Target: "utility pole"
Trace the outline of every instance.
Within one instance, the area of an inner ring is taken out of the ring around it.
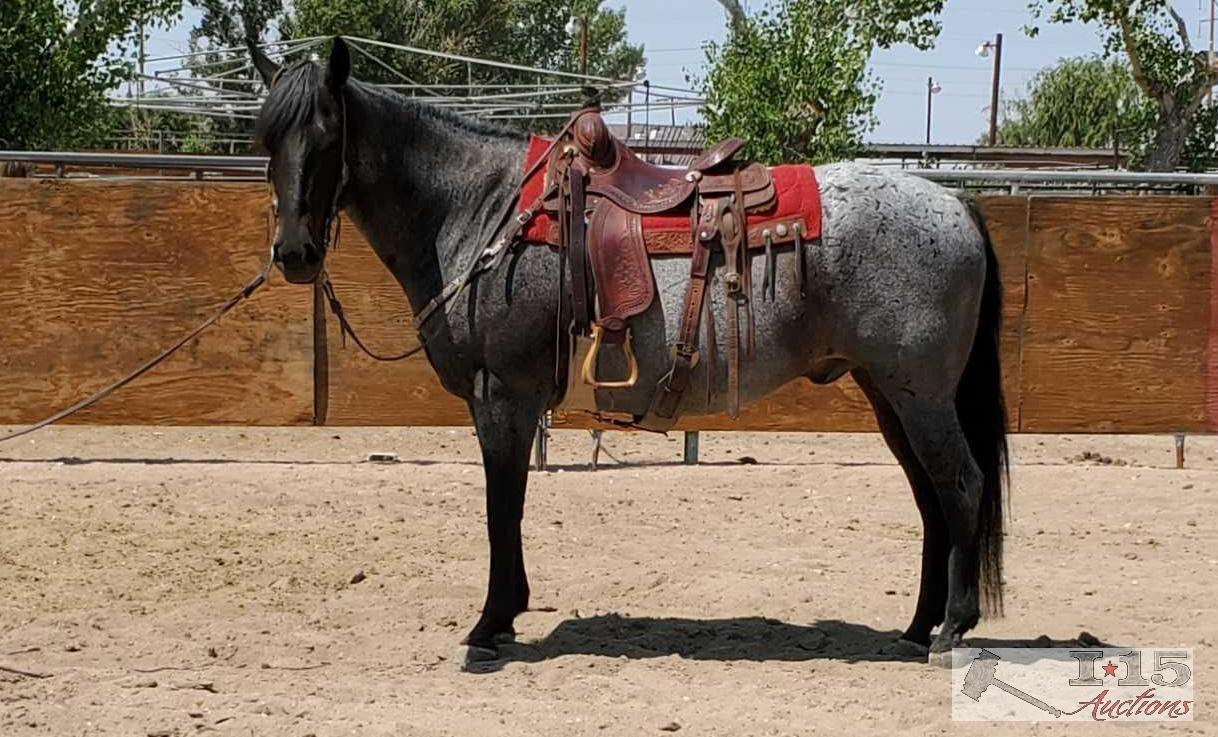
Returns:
[[[1208,58],[1211,70],[1215,68],[1216,62],[1218,59],[1215,55],[1215,28],[1216,16],[1218,16],[1218,0],[1210,0],[1209,33],[1209,56]],[[1213,92],[1212,85],[1206,99],[1213,97]]]
[[[581,74],[585,76],[588,74],[588,18],[584,16],[580,18],[580,54]]]
[[[1003,45],[1003,33],[996,34],[991,99],[991,109],[989,139],[989,144],[992,148],[997,145],[999,102]]]
[[[941,87],[935,83],[933,77],[928,77],[927,86],[927,107],[926,130],[926,144],[930,145],[931,141],[933,106],[933,96],[941,91]]]
[[[144,86],[145,62],[146,58],[145,51],[145,45],[146,23],[143,14],[141,14],[138,21],[138,38],[137,67],[138,75],[136,89],[136,96],[137,102],[141,101],[143,96]]]
[[[994,57],[991,96],[989,138],[989,147],[997,146],[998,120],[1002,62],[1003,40],[1003,33],[998,33],[993,41],[983,42],[978,48],[976,52],[978,56],[984,58],[989,56],[992,50]]]

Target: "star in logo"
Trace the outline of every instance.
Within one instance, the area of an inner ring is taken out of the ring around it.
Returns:
[[[1116,675],[1117,666],[1110,661],[1102,667],[1106,677],[1115,677]]]

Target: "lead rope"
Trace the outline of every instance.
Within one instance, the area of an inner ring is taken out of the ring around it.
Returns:
[[[249,298],[265,283],[274,260],[269,258],[261,271],[238,292],[225,301],[214,314],[194,329],[155,356],[125,376],[72,405],[34,424],[7,434],[0,437],[0,444],[32,433],[63,420],[95,404],[143,375],[164,361],[215,323],[239,304]]]

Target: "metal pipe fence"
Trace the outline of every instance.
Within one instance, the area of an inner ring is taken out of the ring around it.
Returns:
[[[1105,170],[1035,170],[983,168],[931,169],[919,168],[902,171],[936,182],[972,188],[1018,191],[1047,189],[1076,191],[1169,190],[1218,188],[1218,172],[1200,173],[1153,173]],[[265,156],[251,156],[94,152],[0,151],[0,162],[14,162],[54,168],[56,176],[65,176],[72,167],[90,170],[102,168],[191,172],[201,179],[205,174],[237,176],[243,178],[262,174],[267,163]],[[648,153],[648,143],[641,140],[635,148],[643,153]],[[663,146],[657,146],[655,153],[661,153]]]

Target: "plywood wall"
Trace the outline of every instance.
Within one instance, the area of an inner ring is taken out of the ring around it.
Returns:
[[[1203,199],[1158,197],[1150,198],[1047,198],[1034,200],[1028,231],[1028,301],[1022,345],[1022,429],[1029,431],[1116,431],[1123,432],[1206,429],[1206,357],[1209,340],[1211,272],[1209,203]]]
[[[1036,432],[1115,431],[1204,431],[1214,426],[1216,351],[1212,348],[1214,204],[1207,198],[1083,197],[987,197],[982,205],[1001,265],[1005,296],[1003,348],[1005,382],[1013,429]],[[0,270],[9,284],[0,293],[0,423],[31,423],[129,370],[197,323],[255,272],[266,254],[268,213],[262,185],[183,182],[0,180]],[[335,321],[321,314],[309,288],[287,285],[275,277],[267,288],[176,357],[76,420],[97,423],[412,425],[468,424],[465,404],[446,393],[422,355],[394,365],[375,362],[343,344]],[[353,227],[328,264],[347,311],[373,349],[390,354],[414,343],[409,303]],[[830,388],[797,382],[748,408],[738,422],[724,417],[693,418],[683,427],[722,430],[872,430],[875,426],[861,392],[847,379]],[[589,426],[585,417],[560,417],[565,426]]]
[[[199,323],[257,272],[266,254],[268,215],[264,188],[238,184],[0,179],[0,384],[0,423],[29,423],[70,404],[133,369]],[[276,425],[306,423],[313,417],[310,295],[274,279],[267,288],[164,364],[72,421],[78,422],[136,424],[237,424]]]

